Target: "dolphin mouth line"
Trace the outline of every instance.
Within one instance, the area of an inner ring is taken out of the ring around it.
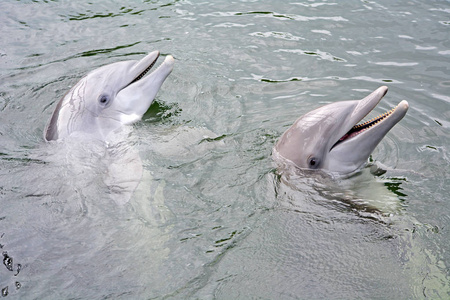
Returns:
[[[358,124],[355,125],[345,134],[330,148],[330,151],[338,145],[361,134],[370,129],[380,124],[384,121],[390,116],[391,116],[398,107],[400,105],[397,105],[397,106],[386,112],[376,117],[375,117],[368,121]],[[366,114],[370,113],[370,111]]]
[[[138,81],[144,77],[152,68],[156,63],[160,55],[159,52],[158,54],[152,63],[140,74],[128,84],[125,88]]]

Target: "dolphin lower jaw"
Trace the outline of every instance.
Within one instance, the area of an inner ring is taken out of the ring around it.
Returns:
[[[119,122],[122,124],[127,125],[132,124],[136,122],[141,120],[142,119],[142,115],[134,114],[121,114]]]

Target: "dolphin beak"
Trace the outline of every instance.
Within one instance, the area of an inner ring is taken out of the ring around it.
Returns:
[[[129,71],[129,77],[134,79],[124,87],[125,88],[143,78],[153,67],[158,59],[160,55],[160,51],[153,51],[137,62],[136,62]]]
[[[346,132],[339,140],[337,140],[330,150],[353,139],[357,137],[360,141],[366,136],[371,136],[373,140],[378,140],[377,144],[392,127],[404,117],[409,107],[408,102],[405,100],[401,101],[396,107],[389,111],[361,124],[356,124],[359,122],[372,111],[381,100],[387,92],[388,88],[386,86],[382,86],[366,97],[359,101],[357,105],[352,112],[345,126],[343,126]]]
[[[153,51],[147,55],[142,59],[135,64],[130,70],[130,77],[134,79],[127,85],[127,86],[135,82],[136,82],[145,76],[155,64],[160,55],[160,51]]]
[[[121,122],[125,124],[129,124],[134,122],[143,116],[150,106],[163,83],[172,70],[174,65],[174,58],[170,55],[167,56],[162,64],[155,70],[149,74],[149,72],[155,64],[160,54],[157,50],[149,54],[132,66],[129,71],[129,78],[132,78],[130,82],[118,92],[116,98],[118,110],[124,114],[122,117]]]
[[[383,138],[405,115],[409,107],[408,102],[404,100],[399,103],[395,108],[364,123],[358,124],[367,114],[373,110],[387,91],[387,87],[381,87],[357,103],[352,112],[349,112],[349,116],[343,123],[341,130],[335,136],[336,140],[332,142],[328,155],[329,164],[327,167],[330,171],[338,170],[342,173],[346,171],[341,167],[346,165],[347,171],[357,170],[366,162],[368,157]]]

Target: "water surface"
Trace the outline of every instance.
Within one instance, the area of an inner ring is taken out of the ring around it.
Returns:
[[[352,299],[356,298],[397,299],[448,298],[450,294],[449,254],[450,192],[448,181],[450,126],[450,6],[448,1],[411,1],[399,3],[391,1],[302,1],[296,2],[252,1],[8,1],[0,4],[0,242],[4,262],[0,269],[0,286],[3,296],[25,299],[189,299]],[[275,170],[270,151],[279,136],[301,115],[328,102],[361,98],[383,84],[390,90],[375,112],[382,113],[406,98],[411,106],[406,116],[383,140],[370,158],[389,167],[384,175],[374,176],[366,169],[356,177],[338,182],[298,176],[284,178]],[[108,150],[100,143],[44,143],[42,132],[58,100],[86,73],[106,63],[138,58],[155,49],[175,57],[176,65],[143,121],[130,128],[125,141]],[[360,201],[379,199],[393,200],[397,208],[384,214],[367,209]],[[135,191],[119,190],[110,182],[125,177],[140,184]]]

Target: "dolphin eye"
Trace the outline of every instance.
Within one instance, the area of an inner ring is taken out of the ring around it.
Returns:
[[[98,100],[99,102],[102,106],[106,106],[109,103],[110,99],[108,95],[101,95]]]
[[[319,160],[313,156],[309,156],[311,157],[308,157],[308,163],[309,167],[314,169],[318,168],[319,162]]]

